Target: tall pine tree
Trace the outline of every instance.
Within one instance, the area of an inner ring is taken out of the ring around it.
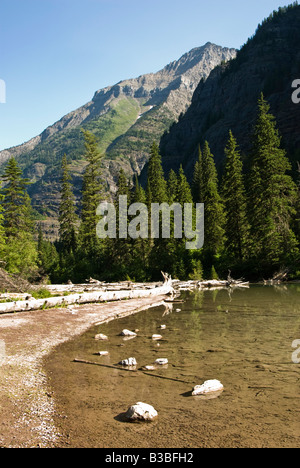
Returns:
[[[4,197],[0,192],[0,262],[3,262],[3,259],[5,251],[5,245],[6,239],[4,225],[3,226],[4,221],[3,208],[2,204]],[[2,267],[5,265],[0,263],[0,267]]]
[[[131,239],[132,248],[131,275],[137,280],[142,281],[146,281],[148,278],[149,256],[150,250],[150,244],[149,240],[145,234],[148,233],[147,226],[141,226],[141,224],[139,225],[140,235],[137,239]],[[146,194],[144,189],[139,183],[137,175],[135,178],[135,182],[133,191],[132,196],[132,203],[136,203],[146,205]]]
[[[203,165],[202,152],[199,144],[198,149],[198,158],[195,164],[194,169],[192,184],[192,190],[193,198],[195,203],[203,203],[204,201],[204,197],[203,190],[204,192],[203,181]]]
[[[204,204],[204,210],[205,214],[204,221],[204,230],[205,234],[204,243],[204,251],[208,259],[211,261],[213,256],[217,255],[220,252],[224,245],[225,237],[225,233],[224,229],[225,221],[224,208],[218,187],[218,177],[213,155],[212,154],[207,140],[204,144],[202,155],[202,193],[201,197]]]
[[[156,234],[158,237],[154,239],[150,239],[153,234],[151,227],[151,214],[153,210],[151,210],[151,204],[155,203],[159,204],[168,203],[168,189],[162,166],[161,156],[157,144],[154,142],[151,147],[150,152],[150,156],[148,164],[148,171],[146,192],[149,215],[149,233],[150,237],[149,242],[149,246],[151,249],[149,260],[149,265],[152,277],[159,280],[161,276],[161,271],[168,271],[170,252],[167,245],[169,240],[162,238],[162,216],[160,213],[159,222],[159,230]]]
[[[28,279],[34,279],[37,273],[38,267],[37,263],[38,257],[36,243],[34,239],[34,226],[33,217],[30,199],[26,189],[28,184],[28,180],[22,177],[22,172],[15,159],[11,158],[8,162],[2,177],[5,183],[2,193],[4,196],[3,203],[4,215],[4,227],[7,240],[5,248],[4,259],[6,263],[6,268],[9,272],[19,274]]]
[[[248,256],[249,240],[249,223],[247,217],[247,205],[246,194],[242,172],[243,168],[242,162],[236,140],[230,130],[228,141],[225,150],[225,164],[222,182],[222,194],[224,202],[226,214],[226,246],[230,255],[237,259],[242,260]]]
[[[161,156],[159,153],[159,149],[156,143],[154,142],[151,147],[149,160],[148,165],[147,186],[146,190],[148,206],[150,207],[151,203],[162,203],[168,201],[167,188],[167,184],[165,179],[161,160]]]
[[[168,199],[170,203],[172,203],[176,201],[177,195],[177,176],[174,170],[172,168],[169,173],[168,182],[167,180],[168,192]]]
[[[60,242],[64,251],[69,253],[76,250],[76,227],[77,217],[75,213],[75,198],[72,190],[72,186],[70,182],[71,178],[68,168],[67,156],[64,154],[62,161],[61,195],[61,199],[59,209],[59,221],[60,225],[59,230],[59,236]]]
[[[4,214],[4,221],[5,233],[7,237],[16,237],[18,233],[25,230],[30,222],[31,218],[28,196],[26,188],[29,183],[28,179],[22,178],[22,171],[14,158],[11,158],[8,162],[2,177],[5,183],[5,185],[2,191],[4,196],[3,204]]]
[[[110,251],[110,264],[112,264],[115,272],[119,280],[125,280],[129,276],[129,272],[131,260],[131,239],[128,238],[128,218],[127,213],[131,198],[129,182],[123,169],[119,171],[118,181],[117,185],[118,187],[115,200],[116,220],[116,239],[107,239],[107,246],[111,246]],[[126,211],[125,213],[124,207]]]
[[[283,262],[290,255],[294,256],[297,242],[291,227],[291,218],[295,213],[294,206],[296,198],[296,186],[289,174],[291,167],[284,150],[280,147],[281,141],[274,117],[270,112],[270,107],[262,94],[258,102],[258,114],[254,130],[252,145],[252,160],[250,178],[250,198],[249,202],[250,220],[252,228],[253,253],[255,258],[262,264],[277,266]]]
[[[83,177],[82,198],[81,227],[80,225],[80,238],[81,246],[87,254],[95,254],[99,246],[99,240],[96,234],[96,228],[98,220],[97,209],[100,203],[102,196],[101,165],[101,156],[96,138],[91,132],[83,130],[85,142],[85,159],[88,163]]]

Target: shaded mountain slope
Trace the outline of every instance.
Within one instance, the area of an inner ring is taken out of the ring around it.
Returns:
[[[257,103],[260,93],[263,92],[271,105],[271,111],[276,117],[279,129],[283,137],[282,143],[295,167],[300,158],[300,106],[293,103],[291,98],[293,90],[291,86],[293,81],[300,78],[300,6],[295,5],[275,12],[259,26],[255,34],[242,48],[230,63],[216,67],[207,80],[202,80],[195,92],[190,107],[177,124],[173,125],[169,133],[162,138],[160,146],[165,170],[177,169],[182,163],[190,177],[197,155],[198,145],[208,140],[220,168],[224,155],[224,149],[230,128],[238,140],[246,161],[249,150],[249,135],[251,134],[257,111]]]

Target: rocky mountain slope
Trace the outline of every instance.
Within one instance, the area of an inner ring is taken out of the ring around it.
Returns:
[[[160,71],[124,81],[97,91],[90,102],[65,116],[38,136],[33,138],[25,144],[0,152],[0,161],[2,166],[9,157],[15,156],[32,184],[29,190],[35,207],[39,213],[55,220],[59,203],[59,179],[61,158],[65,152],[71,161],[71,169],[77,197],[80,197],[82,175],[85,165],[83,158],[84,148],[81,128],[90,130],[97,136],[100,149],[105,155],[103,162],[103,169],[108,191],[114,192],[117,175],[121,166],[129,176],[140,172],[147,160],[150,146],[155,139],[158,143],[163,134],[170,126],[189,107],[194,92],[201,78],[206,79],[214,68],[222,62],[230,60],[236,55],[236,49],[229,49],[208,43],[202,47],[196,48],[185,54],[177,61],[172,62]]]
[[[166,173],[172,168],[177,170],[181,163],[191,177],[199,146],[207,139],[220,168],[224,155],[224,149],[230,128],[234,134],[242,150],[246,163],[249,150],[249,135],[251,134],[257,111],[257,101],[262,91],[271,105],[271,111],[275,115],[279,129],[283,137],[282,142],[296,170],[296,162],[300,160],[300,104],[292,103],[292,84],[295,79],[300,79],[300,51],[299,47],[300,35],[300,6],[294,5],[275,12],[259,26],[255,34],[238,52],[237,57],[228,63],[216,67],[207,80],[201,80],[193,96],[192,103],[187,111],[162,139],[160,145]]]

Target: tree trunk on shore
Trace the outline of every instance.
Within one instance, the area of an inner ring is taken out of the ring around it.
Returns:
[[[74,304],[79,304],[98,303],[116,301],[120,300],[142,298],[152,296],[158,296],[172,294],[174,291],[172,285],[172,280],[170,276],[166,274],[163,274],[165,281],[162,286],[154,287],[150,289],[142,289],[103,291],[100,290],[92,292],[77,294],[72,294],[67,296],[53,297],[45,299],[33,299],[4,303],[0,304],[0,314],[36,310],[47,308],[64,307]]]

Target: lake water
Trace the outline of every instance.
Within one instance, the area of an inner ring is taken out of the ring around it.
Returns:
[[[259,447],[300,447],[300,365],[293,362],[292,355],[296,350],[292,348],[292,343],[300,338],[300,284],[284,286],[252,286],[248,289],[209,291],[190,293],[185,291],[180,298],[185,302],[173,304],[173,310],[162,306],[96,327],[74,340],[60,346],[44,361],[49,383],[49,392],[53,392],[59,416],[55,420],[61,434],[58,447],[137,448]],[[125,423],[121,416],[130,406],[139,401],[153,405],[159,415],[155,422],[143,424]],[[219,398],[207,399],[191,396],[192,388],[210,379],[219,379],[225,387]],[[137,371],[129,372],[117,366],[118,361],[134,356],[137,361]],[[143,366],[153,364],[157,358],[168,358],[168,366],[146,373],[139,369]],[[136,339],[124,340],[119,334],[124,328],[138,331]],[[100,332],[110,337],[108,341],[97,341],[93,338]],[[152,340],[152,335],[159,333],[164,338],[159,341]],[[95,363],[89,364],[73,362],[75,358]],[[109,356],[95,355],[100,351],[109,351]],[[166,329],[160,330],[160,325],[166,325]]]

